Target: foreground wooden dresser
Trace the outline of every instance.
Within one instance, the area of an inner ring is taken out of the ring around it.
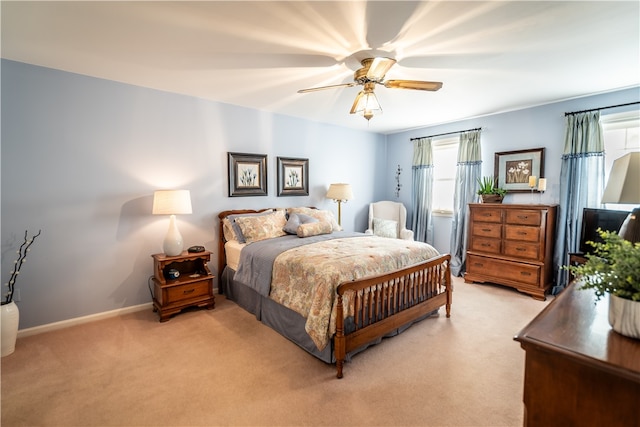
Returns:
[[[497,204],[469,204],[470,211],[469,236],[466,265],[465,282],[488,282],[510,286],[541,300],[545,300],[545,294],[553,282],[553,260],[554,238],[557,205]]]
[[[640,427],[640,341],[625,337],[613,331],[608,324],[608,297],[596,303],[593,291],[576,289],[576,284],[572,283],[515,337],[526,353],[524,386],[525,426],[532,427],[575,426]]]

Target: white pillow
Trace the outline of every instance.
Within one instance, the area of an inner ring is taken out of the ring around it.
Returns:
[[[398,223],[397,221],[378,218],[373,217],[373,234],[382,237],[394,238],[398,238]]]

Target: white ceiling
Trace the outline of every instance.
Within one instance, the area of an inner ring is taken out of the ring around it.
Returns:
[[[1,2],[2,58],[258,109],[364,130],[389,133],[640,85],[640,1],[586,1],[438,1],[410,2],[388,1],[320,1],[80,2]],[[298,89],[351,82],[358,52],[369,50],[398,59],[385,78],[442,81],[444,87],[438,92],[392,89],[376,85],[376,93],[385,113],[368,122],[360,116],[348,114],[360,86],[299,94]]]

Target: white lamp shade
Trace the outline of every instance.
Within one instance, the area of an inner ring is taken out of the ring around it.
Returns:
[[[159,190],[154,193],[153,207],[152,214],[159,214],[168,215],[177,214],[192,214],[192,208],[190,194],[189,190]]]
[[[350,184],[342,183],[336,183],[330,185],[329,189],[326,195],[327,198],[335,200],[345,201],[353,199],[353,195],[352,190]]]
[[[631,152],[615,160],[602,198],[602,203],[633,204],[640,203],[640,152]]]

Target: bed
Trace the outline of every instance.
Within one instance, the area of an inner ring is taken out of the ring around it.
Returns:
[[[307,207],[301,208],[223,211],[219,215],[220,241],[218,255],[219,292],[255,316],[259,320],[319,359],[336,365],[338,378],[342,378],[344,363],[357,353],[389,336],[397,335],[413,324],[437,313],[440,307],[445,307],[446,316],[450,317],[452,298],[451,280],[449,267],[450,255],[438,253],[432,246],[422,243],[345,231],[336,223],[331,212]]]

